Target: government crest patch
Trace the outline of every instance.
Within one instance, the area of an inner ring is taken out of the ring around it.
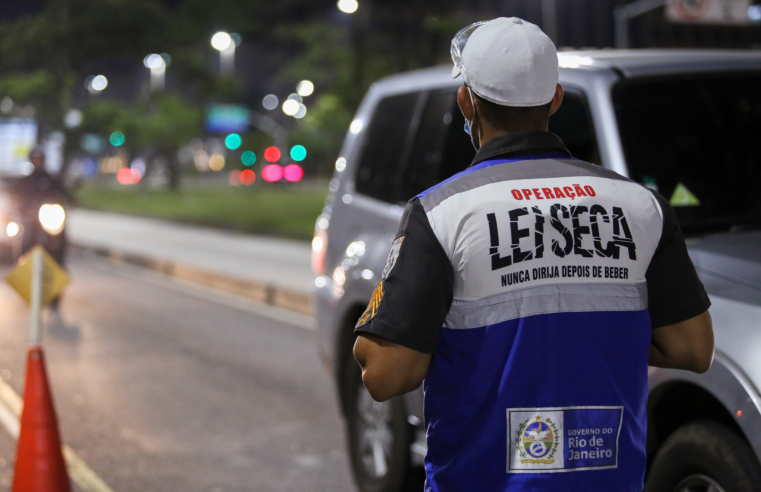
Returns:
[[[618,440],[623,418],[623,407],[591,407],[531,408],[507,409],[508,442],[507,457],[507,473],[553,473],[597,469],[616,468],[618,463]]]

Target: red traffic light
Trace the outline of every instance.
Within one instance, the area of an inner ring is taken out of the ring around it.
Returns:
[[[274,146],[272,146],[265,149],[264,154],[265,159],[269,162],[277,162],[281,157],[281,153],[280,149]]]

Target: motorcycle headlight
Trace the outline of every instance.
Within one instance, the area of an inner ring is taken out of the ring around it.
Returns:
[[[56,235],[62,232],[64,226],[66,214],[62,206],[58,204],[43,204],[39,210],[39,220],[41,225],[45,231],[52,235]]]

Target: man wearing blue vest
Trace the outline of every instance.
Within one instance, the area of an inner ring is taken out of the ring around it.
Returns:
[[[457,99],[478,152],[472,164],[464,171],[413,198],[407,205],[384,272],[369,307],[358,323],[354,353],[361,366],[366,387],[379,402],[416,389],[424,381],[428,453],[426,457],[426,491],[527,491],[642,492],[646,460],[647,365],[706,372],[713,358],[713,334],[708,309],[710,303],[692,265],[672,208],[660,195],[607,169],[574,159],[560,139],[547,131],[549,119],[563,100],[555,45],[537,26],[516,18],[500,18],[463,29],[452,42],[453,77],[464,77]]]

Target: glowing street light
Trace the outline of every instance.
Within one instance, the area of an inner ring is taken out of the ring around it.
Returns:
[[[358,0],[339,0],[337,4],[338,8],[343,12],[349,14],[356,12],[358,8]]]
[[[296,88],[297,92],[300,96],[306,97],[311,95],[314,91],[314,85],[311,81],[307,80],[303,80],[298,83]]]
[[[293,99],[288,99],[283,103],[282,108],[283,111],[286,115],[293,116],[299,112],[301,104],[297,100]]]
[[[211,43],[214,48],[220,51],[224,51],[234,42],[228,32],[218,32],[211,38]]]
[[[279,101],[277,97],[273,94],[269,94],[263,98],[262,104],[264,108],[268,110],[272,110],[276,108],[278,105]]]
[[[223,75],[232,75],[234,71],[234,63],[235,49],[238,42],[231,34],[222,31],[214,34],[211,40],[212,47],[220,52],[220,73]]]
[[[106,77],[102,75],[98,75],[93,77],[88,77],[88,80],[86,86],[89,91],[94,94],[103,91],[108,85],[108,81]]]
[[[151,83],[150,81],[151,91],[159,91],[164,89],[165,75],[167,65],[166,61],[162,55],[156,54],[148,54],[144,59],[144,66],[151,70]]]

